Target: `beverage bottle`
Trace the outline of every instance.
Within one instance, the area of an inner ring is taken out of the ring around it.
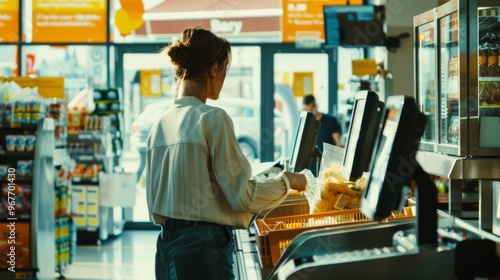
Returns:
[[[486,82],[481,82],[479,85],[479,103],[482,105],[488,104],[491,99],[491,93],[488,89],[488,87],[486,84]]]
[[[479,56],[478,60],[479,68],[479,76],[482,77],[488,76],[487,75],[487,59],[486,48],[482,47],[479,51]]]
[[[491,95],[491,103],[499,104],[500,102],[500,83],[496,83],[496,85],[495,89]]]
[[[498,53],[497,62],[497,76],[500,76],[500,29],[499,29],[496,34],[497,40],[496,44],[497,48],[497,55]]]
[[[479,52],[478,60],[479,74],[480,77],[485,77],[488,75],[487,66],[487,51],[488,43],[489,33],[488,33],[480,39]]]
[[[498,48],[496,42],[497,38],[496,34],[490,33],[490,46],[487,52],[487,64],[488,76],[491,77],[497,77],[498,75]]]

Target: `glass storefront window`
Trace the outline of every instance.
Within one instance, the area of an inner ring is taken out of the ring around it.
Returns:
[[[282,157],[290,157],[292,151],[294,138],[296,133],[299,116],[302,109],[302,97],[311,93],[315,96],[319,112],[327,113],[332,110],[328,106],[328,55],[324,53],[316,54],[274,54],[274,77],[275,89],[274,98],[275,102],[274,117],[274,133],[272,134],[274,138],[274,159],[276,160]]]
[[[16,60],[17,56],[17,46],[12,46],[6,45],[4,46],[0,46],[0,76],[2,77],[17,76],[18,74],[18,68]]]
[[[24,66],[22,75],[26,76],[65,77],[65,91],[70,102],[82,89],[87,87],[90,81],[96,87],[106,87],[107,83],[107,58],[105,46],[60,46],[35,45],[31,46],[24,46],[22,49],[22,62]]]

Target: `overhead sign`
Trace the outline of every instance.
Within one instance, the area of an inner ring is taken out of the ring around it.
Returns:
[[[43,42],[92,43],[102,43],[106,42],[107,20],[107,0],[80,0],[76,1],[58,0],[33,0],[32,27],[32,42]]]
[[[231,41],[281,41],[281,17],[283,13],[281,0],[224,1],[212,0],[175,0],[161,1],[155,0],[155,5],[151,4],[152,0],[143,0],[145,7],[145,11],[142,17],[144,24],[130,34],[127,40],[118,26],[118,22],[115,22],[117,28],[114,28],[114,41],[124,40],[128,42],[135,41],[151,41],[157,40],[164,43],[167,38],[177,37],[187,26],[201,26]],[[140,21],[130,20],[128,26],[132,26]],[[126,33],[131,31],[125,28]],[[131,2],[136,0],[126,0]]]
[[[0,0],[0,42],[5,42],[10,43],[19,41],[19,0]]]
[[[302,41],[324,41],[325,37],[324,32],[324,25],[323,6],[328,5],[347,5],[348,1],[346,0],[283,0],[282,3],[283,14],[282,19],[282,34],[283,42],[295,42],[298,38]],[[362,5],[364,1],[360,0],[350,0],[349,5]],[[306,39],[302,34],[308,34]]]

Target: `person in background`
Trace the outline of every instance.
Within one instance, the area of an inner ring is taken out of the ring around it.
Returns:
[[[322,113],[318,111],[318,106],[315,99],[314,95],[307,95],[303,97],[303,111],[309,111],[313,113],[318,121],[322,122],[321,123],[320,129],[317,141],[318,148],[322,151],[323,149],[323,143],[327,143],[333,145],[343,148],[345,148],[341,141],[341,128],[336,118],[328,114]]]
[[[169,56],[174,66],[177,80],[176,89],[178,95],[174,102],[153,126],[147,140],[146,169],[146,181],[147,201],[150,219],[156,225],[161,225],[161,231],[158,237],[155,264],[155,279],[233,279],[234,247],[232,228],[247,228],[253,214],[282,204],[290,189],[305,191],[306,182],[305,175],[284,171],[275,178],[260,182],[251,179],[251,167],[241,150],[235,135],[232,120],[223,109],[206,105],[207,99],[218,100],[231,58],[231,47],[228,41],[203,28],[198,27],[184,29],[180,40],[165,48],[164,53]]]
[[[328,114],[322,113],[318,111],[318,106],[315,99],[314,95],[307,95],[303,97],[303,104],[302,111],[309,111],[313,113],[318,121],[321,123],[319,132],[316,144],[319,150],[323,153],[323,143],[327,143],[333,145],[343,148],[345,148],[341,141],[341,128],[336,118]],[[317,170],[317,163],[316,159],[313,159],[310,169],[314,175],[318,175],[319,170]]]

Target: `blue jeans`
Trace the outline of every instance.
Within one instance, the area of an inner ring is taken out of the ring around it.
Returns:
[[[220,280],[231,279],[235,279],[233,270],[234,258],[234,243],[232,231],[229,227],[221,225],[205,223],[189,222],[178,220],[169,220],[162,226],[162,230],[158,237],[155,264],[155,274],[157,280],[171,280],[214,279]]]

